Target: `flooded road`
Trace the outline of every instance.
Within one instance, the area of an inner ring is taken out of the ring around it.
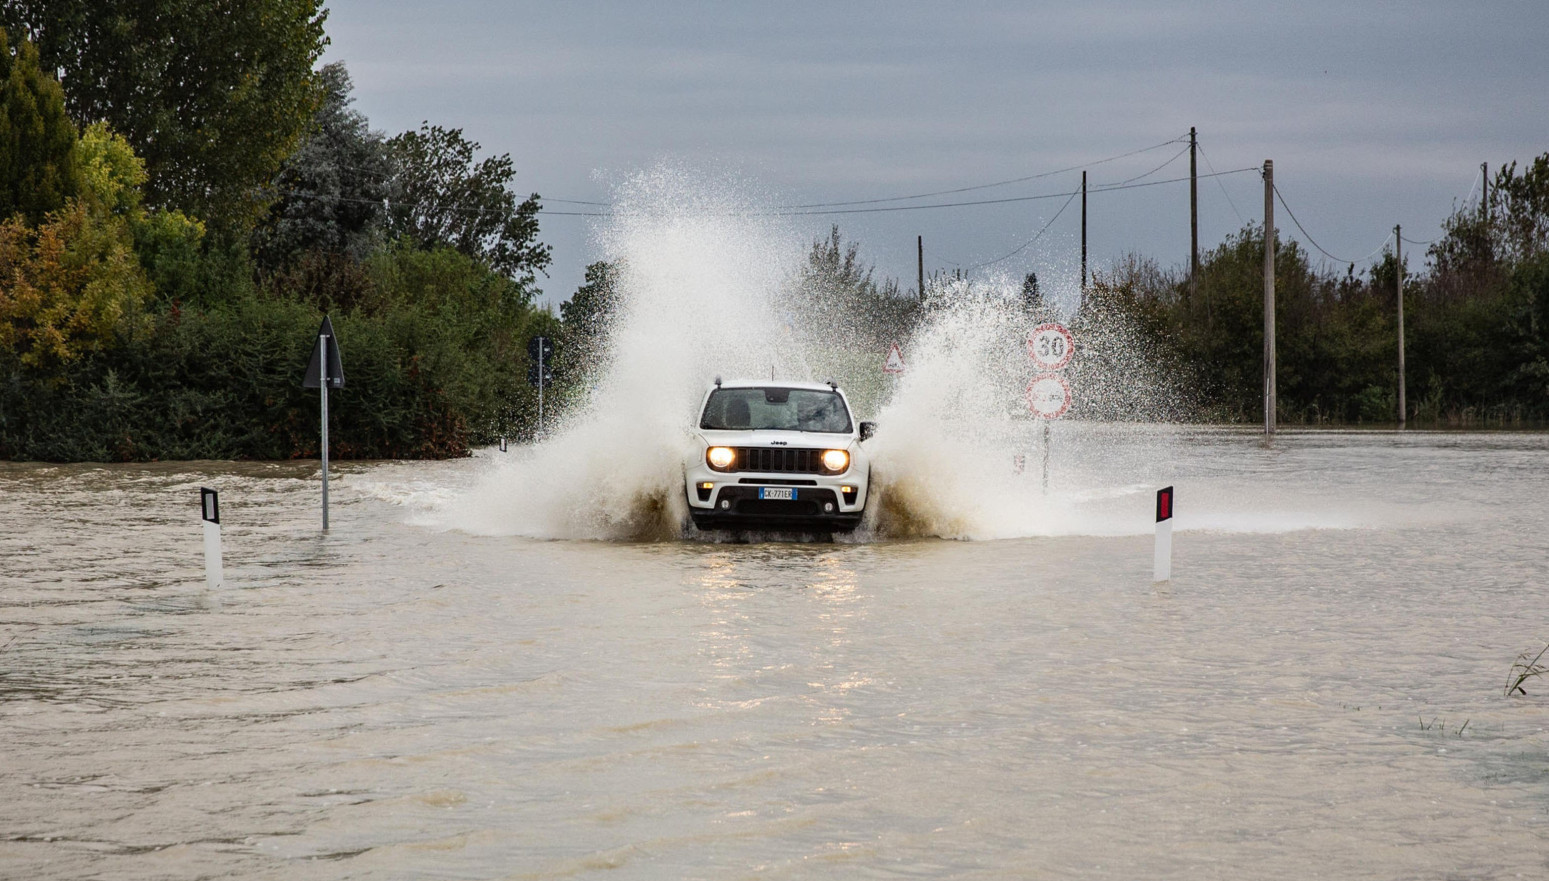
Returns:
[[[1286,433],[1267,449],[1252,432],[1155,429],[1146,444],[1106,443],[1056,464],[1047,504],[1033,474],[1001,477],[1025,507],[1063,512],[995,540],[875,539],[829,544],[539,540],[444,526],[500,454],[447,463],[343,464],[333,488],[332,533],[319,535],[316,464],[0,465],[0,877],[37,879],[350,878],[1540,878],[1549,873],[1549,680],[1529,681],[1527,698],[1501,694],[1514,657],[1549,642],[1549,436],[1540,434]],[[198,486],[221,489],[227,588],[204,589]],[[1152,491],[1177,484],[1174,579],[1150,583]]]

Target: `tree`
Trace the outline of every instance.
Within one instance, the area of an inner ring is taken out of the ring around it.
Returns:
[[[134,253],[131,236],[124,220],[93,210],[84,199],[75,199],[34,229],[16,218],[0,225],[0,308],[0,349],[8,349],[27,367],[49,369],[77,359],[86,352],[103,349],[111,343],[121,321],[139,307],[149,295],[150,285]]]
[[[205,235],[204,224],[178,211],[170,209],[148,210],[143,206],[143,186],[147,179],[146,167],[126,139],[112,131],[105,123],[97,122],[87,127],[77,146],[81,176],[81,198],[94,213],[126,223],[133,238],[135,252],[157,291],[170,300],[186,297],[199,286],[200,249]]]
[[[1035,272],[1029,272],[1025,277],[1021,288],[1023,307],[1029,311],[1039,311],[1043,306],[1043,299],[1040,289],[1039,279]]]
[[[308,133],[277,178],[277,200],[255,232],[253,244],[262,264],[273,269],[291,262],[310,252],[344,256],[357,262],[365,257],[381,239],[393,167],[383,135],[370,129],[366,116],[350,107],[352,84],[343,62],[335,62],[320,69],[319,77],[325,97]]]
[[[0,27],[0,221],[20,212],[32,225],[41,222],[46,214],[61,207],[78,189],[78,173],[75,155],[77,132],[65,113],[63,92],[58,82],[42,73],[36,48],[27,40],[20,40],[14,53],[10,48],[6,29]]]
[[[217,230],[241,232],[259,215],[266,197],[264,190],[293,149],[320,101],[313,66],[327,42],[321,0],[245,0],[203,4],[185,0],[10,0],[0,7],[0,25],[33,35],[45,70],[62,70],[68,112],[80,124],[104,120],[125,136],[148,166],[147,201],[154,207],[174,207],[208,220]]]
[[[1499,169],[1491,195],[1492,215],[1498,225],[1505,258],[1511,262],[1527,262],[1549,249],[1549,152],[1536,158],[1518,175],[1515,161]]]
[[[519,204],[509,187],[515,173],[509,153],[475,163],[474,157],[481,145],[465,138],[460,129],[446,129],[426,123],[417,131],[405,132],[387,142],[395,165],[395,178],[388,219],[389,233],[408,238],[424,249],[445,244],[528,286],[536,284],[535,273],[545,270],[550,262],[550,247],[537,241],[539,196],[535,193]]]
[[[583,283],[570,299],[559,305],[565,340],[564,359],[561,372],[567,374],[585,371],[597,367],[602,344],[609,329],[618,305],[617,283],[620,267],[615,263],[600,260],[587,266]]]

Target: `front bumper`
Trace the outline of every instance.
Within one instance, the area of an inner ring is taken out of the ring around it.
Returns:
[[[721,473],[702,467],[686,469],[685,488],[689,511],[695,525],[702,529],[759,529],[832,532],[847,532],[857,527],[863,519],[869,481],[850,475],[831,477]],[[761,499],[761,489],[791,489],[792,499]]]

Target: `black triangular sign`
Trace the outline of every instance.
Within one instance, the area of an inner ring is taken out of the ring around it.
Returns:
[[[318,338],[326,338],[328,373],[328,385],[330,389],[342,388],[345,384],[341,356],[330,318],[326,314],[317,334]],[[311,347],[311,354],[304,381],[304,388],[320,388],[321,384],[319,349],[320,345],[315,340]]]

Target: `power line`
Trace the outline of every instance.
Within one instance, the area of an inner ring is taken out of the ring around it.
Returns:
[[[1167,160],[1149,171],[1121,182],[1121,184],[1126,184],[1143,179],[1158,172],[1169,165],[1188,152],[1189,147],[1185,146],[1183,149]]]
[[[819,216],[907,211],[1015,203],[1069,197],[1069,191],[1022,196],[917,205],[821,210],[786,211],[776,210],[764,212],[736,213],[726,216]],[[1121,183],[1089,187],[1088,193],[1110,192],[1163,185],[1188,181],[1188,176],[1157,181],[1138,183]],[[1198,176],[1204,178],[1260,171],[1256,166]]]
[[[1167,145],[1180,142],[1183,138],[1176,137],[1161,143],[1090,162],[1032,175],[990,183],[910,195],[871,199],[776,206],[776,210],[797,210],[823,208],[834,208],[895,202],[975,191],[1041,179],[1114,161],[1158,149]]]
[[[1217,180],[1218,185],[1240,223],[1245,226],[1248,222],[1240,212],[1221,181]],[[1201,157],[1205,159],[1207,167],[1213,173],[1208,176],[1215,176],[1213,165],[1205,154],[1203,147],[1196,142]]]
[[[994,199],[972,200],[914,205],[824,210],[799,210],[733,211],[708,213],[702,216],[723,217],[763,217],[822,216],[907,211],[1017,203],[1070,197],[1073,192],[1056,192]],[[1157,186],[1188,181],[1188,176],[1162,180],[1133,183],[1127,182],[1089,187],[1088,193],[1111,192]],[[309,193],[293,190],[275,191],[283,195],[368,204],[410,204],[417,208],[426,203],[409,203]],[[541,210],[542,216],[567,216],[608,217],[617,216],[618,212],[551,211]],[[1207,178],[1259,171],[1256,166],[1198,176]],[[485,210],[448,208],[451,212],[476,214],[489,213]]]
[[[1073,201],[1080,191],[1078,190],[1072,192],[1067,200],[1033,237],[1014,250],[998,258],[968,267],[965,271],[969,272],[999,263],[1012,257],[1034,244],[1052,225]]]
[[[1391,233],[1367,256],[1355,261],[1339,257],[1330,253],[1315,241],[1301,224],[1296,217],[1276,185],[1273,188],[1276,196],[1306,240],[1315,248],[1330,259],[1338,263],[1353,264],[1359,262],[1364,262],[1381,251],[1393,237]],[[1266,230],[1266,235],[1272,234]]]

